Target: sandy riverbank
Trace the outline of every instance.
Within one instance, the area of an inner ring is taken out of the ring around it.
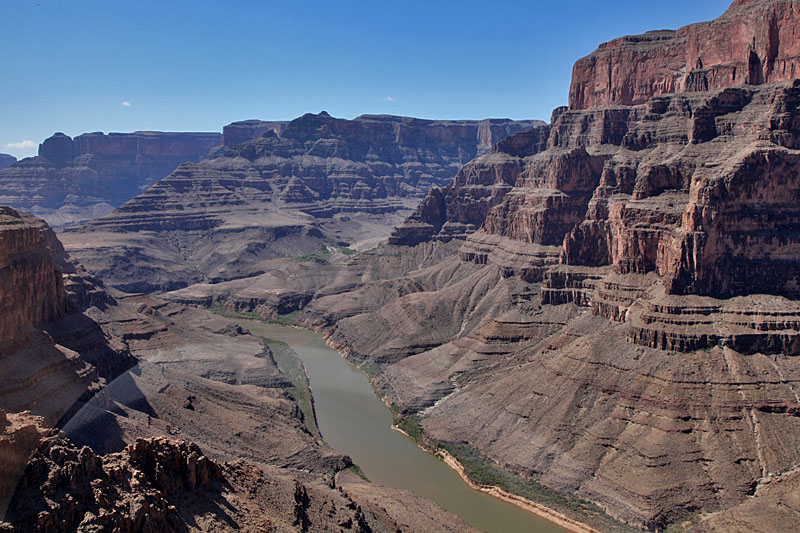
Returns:
[[[544,518],[575,533],[601,533],[600,531],[545,506],[511,493],[497,486],[479,485],[471,481],[465,473],[463,467],[457,459],[444,450],[438,450],[435,454],[442,459],[444,463],[456,471],[464,482],[472,488],[489,494]]]

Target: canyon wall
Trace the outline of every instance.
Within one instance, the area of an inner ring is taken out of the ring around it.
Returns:
[[[266,132],[233,146],[227,145],[213,150],[205,161],[180,165],[171,174],[112,213],[61,235],[67,247],[85,266],[123,290],[147,291],[173,289],[193,283],[212,283],[258,275],[270,268],[269,261],[304,257],[350,246],[357,248],[371,245],[387,235],[434,186],[444,186],[463,164],[506,136],[544,123],[495,119],[480,121],[432,121],[404,117],[365,115],[352,120],[338,119],[324,113],[304,115],[286,124],[236,123],[226,128],[226,136],[239,138]]]
[[[13,352],[25,342],[33,325],[52,321],[64,315],[65,307],[65,295],[61,273],[55,264],[54,254],[57,241],[49,228],[40,220],[28,215],[21,214],[9,208],[0,206],[0,356]]]
[[[569,97],[569,107],[573,110],[584,110],[610,106],[643,104],[654,96],[681,92],[702,91],[790,80],[800,76],[800,44],[797,33],[799,21],[795,0],[742,0],[734,2],[724,14],[713,21],[686,26],[676,31],[665,30],[648,32],[642,35],[622,37],[603,44],[593,53],[575,63]]]
[[[34,213],[55,226],[71,224],[105,214],[142,191],[175,169],[181,162],[201,160],[211,148],[221,144],[221,135],[217,133],[182,133],[164,132],[104,133],[97,132],[79,135],[73,139],[58,132],[40,144],[38,156],[21,160],[0,172],[0,204],[5,204]]]

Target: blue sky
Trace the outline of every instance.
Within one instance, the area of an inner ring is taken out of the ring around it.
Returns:
[[[229,122],[251,118],[278,120],[325,110],[335,116],[349,118],[366,113],[383,113],[432,118],[540,118],[548,121],[552,108],[566,103],[572,65],[600,43],[622,35],[685,25],[714,18],[725,11],[731,0],[615,1],[419,1],[401,2],[193,0],[1,0],[0,5],[0,64],[3,74],[0,86],[0,150],[20,157],[36,154],[35,145],[57,130],[73,136],[87,131],[218,131]]]

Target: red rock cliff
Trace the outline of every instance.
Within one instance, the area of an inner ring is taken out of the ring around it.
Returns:
[[[575,62],[568,106],[573,110],[584,110],[617,105],[635,105],[645,103],[653,96],[670,93],[718,89],[749,84],[753,85],[793,79],[800,74],[800,15],[795,0],[736,0],[723,15],[713,21],[686,26],[676,31],[665,30],[650,32],[642,35],[622,37],[603,44],[592,54]]]
[[[65,298],[61,272],[57,270],[54,260],[54,248],[56,241],[50,229],[40,220],[32,216],[21,214],[7,207],[0,206],[0,356],[11,352],[25,341],[27,330],[31,325],[56,319],[63,314]]]

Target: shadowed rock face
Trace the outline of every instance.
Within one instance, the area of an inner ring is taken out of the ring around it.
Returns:
[[[60,270],[56,267],[54,252],[63,250],[52,232],[43,221],[26,214],[21,214],[7,207],[0,206],[0,300],[0,355],[11,353],[25,342],[33,325],[54,320],[63,316],[65,309],[65,294]]]
[[[226,135],[235,139],[262,134],[233,146],[224,146],[212,151],[205,162],[184,164],[139,196],[108,215],[62,235],[68,249],[88,267],[112,284],[127,290],[174,289],[195,282],[217,282],[263,274],[266,260],[292,258],[318,253],[325,246],[367,245],[385,236],[432,187],[447,184],[462,164],[509,135],[537,125],[539,121],[486,120],[482,121],[431,121],[402,117],[365,115],[352,120],[336,119],[325,113],[308,114],[279,127],[250,121],[226,127]]]
[[[8,167],[17,162],[16,157],[8,154],[0,154],[0,170]]]
[[[622,37],[603,44],[592,54],[575,63],[569,97],[570,110],[584,110],[615,105],[635,105],[645,103],[654,96],[673,93],[701,91],[790,80],[800,76],[800,44],[797,39],[797,28],[800,21],[794,0],[743,0],[734,2],[724,15],[713,21],[686,26],[676,31],[653,31],[642,35]]]
[[[212,133],[134,132],[130,133],[85,133],[73,139],[58,132],[40,144],[38,157],[26,158],[0,172],[0,203],[32,212],[54,226],[68,225],[103,215],[141,192],[184,162],[201,160],[211,148],[221,144],[221,134]]]

